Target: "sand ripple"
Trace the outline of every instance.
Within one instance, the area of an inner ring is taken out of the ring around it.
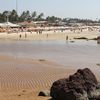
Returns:
[[[59,68],[62,66],[59,66],[54,63],[47,61],[32,60],[26,59],[25,60],[21,59],[20,60],[17,58],[7,58],[6,56],[4,60],[4,56],[3,59],[0,64],[0,90],[12,90],[16,91],[21,89],[25,90],[23,89],[32,89],[33,91],[37,91],[43,89],[41,90],[45,89],[49,89],[51,85],[54,81],[67,75],[69,74],[67,73],[71,73],[71,71],[66,69],[66,70],[62,68]],[[6,58],[6,62],[3,61],[5,61]]]

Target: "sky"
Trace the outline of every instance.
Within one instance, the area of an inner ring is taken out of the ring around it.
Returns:
[[[20,14],[22,11],[27,10],[32,11],[30,12],[37,11],[38,13],[38,14],[43,12],[46,18],[47,15],[48,16],[53,16],[53,15],[58,17],[65,18],[77,18],[92,19],[97,20],[95,19],[100,19],[100,0],[17,0],[18,2],[18,13]],[[16,9],[16,0],[0,0],[0,12],[3,12],[5,10],[9,10]]]

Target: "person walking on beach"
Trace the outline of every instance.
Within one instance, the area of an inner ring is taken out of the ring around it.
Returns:
[[[20,33],[19,37],[21,38],[22,37]]]
[[[48,35],[47,33],[47,37],[48,39]]]
[[[27,34],[25,32],[25,38],[27,38]]]
[[[66,40],[68,40],[68,34],[66,37]]]

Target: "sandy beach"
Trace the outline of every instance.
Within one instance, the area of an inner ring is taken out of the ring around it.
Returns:
[[[38,97],[38,95],[39,91],[44,90],[49,90],[51,86],[54,81],[60,78],[66,77],[76,71],[73,69],[67,68],[67,69],[62,66],[50,61],[38,59],[30,59],[26,58],[26,59],[21,58],[17,58],[5,55],[0,55],[0,99],[5,100],[37,100],[41,100],[43,98],[43,100],[48,99],[48,98]]]
[[[0,39],[1,41],[4,40],[2,41],[6,40],[4,41],[9,40],[16,40],[14,41],[19,40],[31,40],[29,41],[36,40],[66,40],[66,37],[67,35],[69,40],[73,40],[75,38],[79,38],[84,37],[88,39],[92,39],[97,38],[99,32],[98,31],[94,31],[90,32],[90,31],[77,32],[73,33],[75,32],[64,31],[64,32],[59,31],[53,32],[55,31],[43,31],[43,33],[41,34],[39,34],[35,32],[26,32],[12,33],[0,33]]]
[[[52,3],[52,0],[10,0],[1,0],[0,5],[1,9],[0,14],[0,100],[100,100],[100,13],[99,15],[100,9],[100,0],[58,0],[54,0]]]
[[[36,59],[22,58],[14,57],[6,55],[0,55],[0,99],[3,100],[47,100],[50,98],[44,97],[39,97],[38,95],[39,91],[44,90],[49,90],[53,82],[58,79],[62,78],[67,77],[75,72],[78,69],[72,68],[70,68],[70,66],[66,68],[63,66],[51,61],[40,59]],[[96,74],[97,78],[100,79],[100,75],[98,74]],[[92,68],[91,68],[92,70],[94,69]]]
[[[50,90],[50,88],[53,82],[61,78],[67,77],[72,74],[78,69],[74,67],[74,66],[70,68],[70,66],[66,67],[62,66],[64,65],[57,64],[56,62],[45,60],[47,59],[39,59],[33,58],[35,59],[30,58],[26,58],[16,57],[9,56],[5,54],[6,55],[1,54],[3,55],[0,55],[0,99],[3,100],[47,100],[50,98],[44,97],[39,97],[38,94],[41,90]],[[65,40],[67,35],[69,38],[69,40],[73,40],[74,38],[83,37],[90,39],[96,38],[98,34],[97,33],[99,32],[92,31],[94,32],[90,32],[86,31],[88,32],[76,33],[71,33],[67,32],[59,33],[60,32],[52,33],[53,32],[49,33],[45,32],[42,34],[30,33],[9,33],[11,34],[5,33],[0,33],[0,39],[1,41],[24,40]],[[94,72],[99,80],[100,80],[100,75],[95,71],[99,69],[99,67],[94,70],[95,66],[91,68]],[[21,34],[21,38],[18,36]],[[25,34],[27,34],[26,38],[25,35]]]

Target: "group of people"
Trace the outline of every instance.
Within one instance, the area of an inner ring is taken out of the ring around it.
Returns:
[[[19,38],[22,38],[22,35],[20,33]],[[27,34],[25,32],[25,38],[27,38]]]

